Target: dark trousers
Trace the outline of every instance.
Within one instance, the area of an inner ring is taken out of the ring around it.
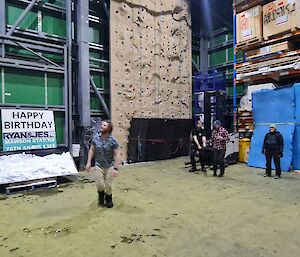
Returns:
[[[270,176],[271,175],[272,167],[272,158],[273,158],[276,170],[276,175],[280,177],[281,175],[280,155],[280,152],[276,150],[268,150],[268,148],[265,152],[266,160],[266,174]]]
[[[223,175],[225,172],[225,160],[224,162],[225,152],[227,150],[223,149],[219,150],[217,149],[213,149],[213,169],[215,174],[216,174],[218,166],[220,167],[220,173]]]
[[[192,168],[192,169],[196,170],[196,162],[195,158],[198,151],[199,154],[199,160],[202,170],[205,168],[204,161],[204,155],[203,150],[200,150],[194,147],[191,147],[190,152],[190,157]]]

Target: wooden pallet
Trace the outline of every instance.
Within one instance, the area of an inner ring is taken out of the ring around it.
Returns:
[[[236,65],[236,69],[242,69],[246,67],[260,65],[263,67],[275,63],[279,63],[287,59],[291,59],[295,58],[295,59],[299,58],[300,54],[300,50],[294,50],[296,51],[291,51],[280,54],[275,57],[274,59],[274,55],[266,57],[265,59],[250,60],[246,62],[242,63]],[[272,56],[273,58],[271,58]]]
[[[269,83],[271,79],[272,80],[280,81],[281,79],[294,78],[300,78],[300,70],[290,70],[286,71],[279,71],[266,74],[263,74],[245,78],[242,78],[236,81],[237,86],[239,84],[246,83],[250,84],[265,83]]]
[[[237,13],[241,13],[242,12],[258,5],[263,5],[263,0],[245,0],[235,5],[235,9]]]
[[[262,47],[254,50],[246,51],[245,54],[248,61],[255,60],[253,59],[258,60],[273,57],[274,59],[274,56],[281,55],[289,52],[290,51],[295,50],[295,45],[287,41],[285,41],[279,43],[267,46]]]
[[[262,38],[253,38],[253,39],[241,42],[236,44],[236,49],[239,50],[245,50],[251,46],[256,45],[260,45],[258,44],[262,43]]]
[[[290,29],[289,29],[283,32],[278,33],[270,36],[268,37],[264,37],[264,41],[274,40],[279,39],[283,37],[292,37],[296,35],[300,32],[300,29],[295,27]]]
[[[262,62],[254,63],[248,63],[238,68],[237,69],[237,74],[243,74],[257,71],[261,71],[262,73],[267,72],[268,69],[274,68],[278,67],[279,69],[277,70],[280,70],[280,66],[281,67],[295,63],[300,60],[298,55],[294,55],[296,56],[288,56],[280,58],[270,60]]]
[[[40,190],[44,189],[55,188],[57,187],[57,181],[52,179],[50,180],[35,181],[29,182],[17,183],[9,184],[6,188],[6,193],[9,194],[17,193],[22,192],[27,192]]]

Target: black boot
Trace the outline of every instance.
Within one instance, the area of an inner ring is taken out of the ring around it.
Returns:
[[[105,195],[106,205],[107,208],[112,208],[113,207],[112,196],[113,195]]]
[[[219,176],[219,177],[223,177],[225,173],[225,169],[222,168],[220,173]]]
[[[218,171],[214,170],[213,176],[217,176],[217,172]]]
[[[104,191],[99,192],[98,190],[98,201],[99,205],[104,206],[105,199],[105,195]]]

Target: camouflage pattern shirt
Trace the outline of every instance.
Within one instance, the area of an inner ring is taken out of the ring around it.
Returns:
[[[96,162],[96,166],[101,167],[99,168],[106,169],[112,167],[114,164],[114,150],[118,148],[119,146],[115,138],[111,135],[106,139],[101,138],[101,133],[97,133],[93,138],[92,143],[95,147],[95,153],[94,157]]]

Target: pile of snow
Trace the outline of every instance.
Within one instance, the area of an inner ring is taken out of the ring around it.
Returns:
[[[53,154],[42,157],[37,156],[32,154],[24,154],[26,153],[4,156],[0,156],[0,184],[5,184],[9,183],[25,181],[46,178],[53,177],[70,175],[78,173],[78,171],[75,166],[73,159],[69,152],[65,153],[59,154]]]

